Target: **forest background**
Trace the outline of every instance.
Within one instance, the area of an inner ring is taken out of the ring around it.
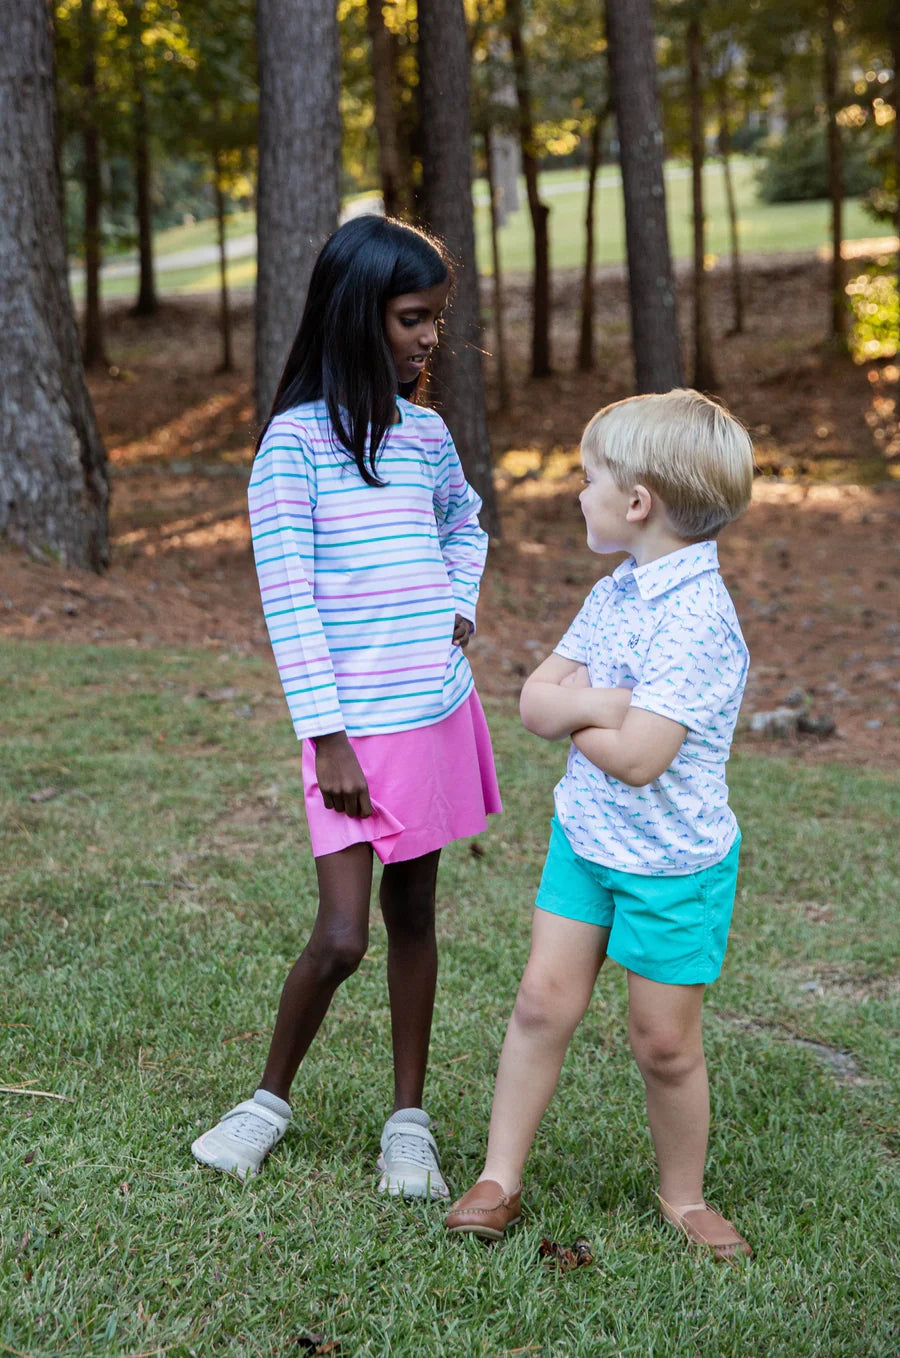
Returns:
[[[2,0],[0,201],[0,659],[5,683],[3,809],[3,1181],[0,1353],[59,1353],[887,1353],[898,1321],[889,1283],[896,1266],[896,963],[897,559],[900,17],[888,0],[550,2],[546,0],[258,0]],[[192,1134],[254,1066],[284,963],[294,956],[313,898],[295,755],[259,609],[244,503],[252,448],[318,245],[343,215],[387,208],[440,233],[459,261],[457,293],[428,392],[455,434],[493,536],[472,663],[489,708],[508,805],[502,829],[447,854],[442,941],[446,967],[433,1088],[456,1185],[478,1160],[497,1049],[521,965],[559,748],[535,751],[514,718],[521,679],[554,644],[598,573],[616,564],[588,556],[577,508],[579,432],[602,403],[684,380],[725,401],[752,431],[759,469],[751,511],[721,538],[721,557],[753,658],[732,777],[747,847],[737,942],[708,1008],[711,1043],[732,1084],[719,1094],[712,1182],[762,1249],[739,1282],[682,1257],[653,1224],[648,1148],[622,1036],[624,996],[612,980],[573,1050],[558,1108],[536,1153],[532,1218],[516,1242],[494,1254],[449,1249],[435,1214],[393,1212],[371,1198],[366,1173],[385,1069],[381,967],[349,982],[309,1063],[299,1131],[285,1144],[279,1186],[209,1183],[184,1156]],[[597,1263],[567,1276],[536,1258],[543,1235],[568,1243],[588,1233]],[[482,919],[485,899],[510,946],[499,961]],[[612,1122],[596,1131],[598,1062]],[[397,1293],[397,1260],[418,1279]],[[585,1128],[603,1153],[586,1166]]]

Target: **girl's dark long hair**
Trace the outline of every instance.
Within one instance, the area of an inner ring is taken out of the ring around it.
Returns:
[[[421,232],[400,223],[367,214],[345,222],[326,242],[314,266],[301,321],[275,394],[271,412],[257,444],[257,449],[272,418],[301,403],[324,399],[335,436],[353,458],[364,481],[373,486],[383,485],[376,472],[377,455],[388,428],[394,421],[398,379],[385,332],[385,308],[391,297],[429,290],[450,278],[450,267],[439,245]]]

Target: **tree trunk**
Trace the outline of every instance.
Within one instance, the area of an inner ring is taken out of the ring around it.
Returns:
[[[599,116],[595,116],[592,127],[589,148],[587,191],[587,200],[585,214],[585,252],[581,296],[580,330],[578,352],[578,369],[583,372],[590,372],[594,366],[594,317],[595,203],[596,183],[600,162],[603,122]]]
[[[507,0],[506,8],[509,40],[512,53],[518,106],[522,164],[533,231],[534,255],[531,375],[537,379],[551,374],[550,340],[550,318],[549,207],[540,200],[527,55],[523,41],[521,0]]]
[[[482,339],[471,183],[471,144],[469,114],[469,55],[463,0],[418,0],[420,121],[423,141],[422,212],[428,225],[442,238],[456,262],[454,294],[432,370],[431,392],[436,396],[456,444],[467,476],[483,502],[481,524],[492,538],[500,536],[482,370]]]
[[[607,24],[611,69],[614,86],[624,196],[632,339],[638,391],[643,392],[665,391],[683,383],[676,308],[676,298],[667,230],[661,121],[657,90],[651,0],[607,0]]]
[[[743,281],[740,254],[739,226],[731,167],[731,144],[728,99],[725,84],[727,73],[723,77],[719,92],[719,146],[722,163],[728,216],[731,251],[731,284],[733,321],[731,331],[732,335],[742,334],[744,330],[744,306]]]
[[[702,64],[704,56],[698,3],[687,25],[687,39],[689,78],[690,130],[692,177],[693,225],[693,382],[696,389],[709,392],[715,388],[717,381],[713,359],[709,320],[708,285],[705,258],[705,226],[703,180],[705,149]]]
[[[218,141],[218,119],[216,115],[216,140],[213,151],[213,182],[216,212],[220,281],[220,313],[221,361],[218,372],[233,372],[233,353],[231,316],[227,280],[226,227],[225,200],[222,184],[221,150]]]
[[[492,281],[498,405],[501,411],[508,407],[510,399],[505,324],[504,302],[499,241],[499,217],[498,188],[496,184],[493,161],[493,135],[488,127],[484,132],[483,139],[490,204],[491,245],[492,255]]]
[[[133,93],[133,141],[139,264],[139,288],[133,314],[140,316],[153,316],[159,308],[155,285],[151,213],[149,136],[141,39],[142,23],[142,0],[137,0],[129,8],[127,17],[131,33],[131,50]]]
[[[5,133],[0,168],[0,275],[4,280],[0,303],[0,535],[36,554],[50,554],[64,564],[101,570],[108,562],[106,461],[83,376],[73,309],[67,286],[60,181],[55,155],[53,57],[49,12],[43,0],[20,0],[4,5],[6,26],[0,50],[0,121]]]
[[[335,0],[257,0],[257,22],[260,88],[259,105],[259,171],[258,175],[255,394],[259,421],[267,419],[277,384],[302,313],[309,277],[320,247],[337,226],[340,188],[339,45]]]
[[[374,95],[374,117],[378,143],[379,168],[385,212],[388,217],[396,216],[402,211],[401,174],[397,113],[394,100],[394,57],[392,37],[385,24],[383,10],[383,0],[368,0],[367,9],[368,28],[371,45],[371,61]]]
[[[80,33],[82,48],[82,131],[84,210],[85,305],[83,352],[85,367],[106,366],[100,291],[100,273],[102,258],[101,231],[101,215],[102,197],[100,143],[96,114],[96,39],[92,0],[81,0],[80,17]]]
[[[832,252],[829,281],[830,308],[829,339],[839,348],[846,347],[847,315],[844,290],[844,274],[842,254],[843,228],[843,152],[840,129],[837,118],[840,109],[838,36],[836,27],[839,11],[839,0],[828,0],[824,40],[824,80],[827,115],[827,147],[829,194],[831,209],[831,238]]]
[[[900,16],[895,16],[892,21],[891,39],[892,62],[894,74],[893,88],[894,124],[894,179],[896,196],[894,225],[898,240],[896,281],[898,326],[897,339],[900,350],[900,74]]]

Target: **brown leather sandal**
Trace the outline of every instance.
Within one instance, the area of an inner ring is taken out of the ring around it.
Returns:
[[[708,1204],[703,1203],[680,1212],[660,1198],[664,1217],[667,1222],[681,1231],[687,1241],[709,1252],[719,1261],[728,1262],[740,1257],[752,1257],[753,1253],[751,1246],[739,1233],[733,1223]]]

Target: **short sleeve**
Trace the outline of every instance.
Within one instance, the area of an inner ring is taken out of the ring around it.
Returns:
[[[642,670],[641,678],[632,692],[632,706],[666,717],[699,734],[707,733],[717,727],[723,715],[736,716],[748,669],[748,653],[742,638],[723,618],[678,613],[664,618],[654,634]]]
[[[594,587],[562,639],[554,648],[555,653],[578,664],[588,665],[592,647],[593,636],[599,614],[604,602],[608,599],[614,586],[611,577],[604,577]]]

